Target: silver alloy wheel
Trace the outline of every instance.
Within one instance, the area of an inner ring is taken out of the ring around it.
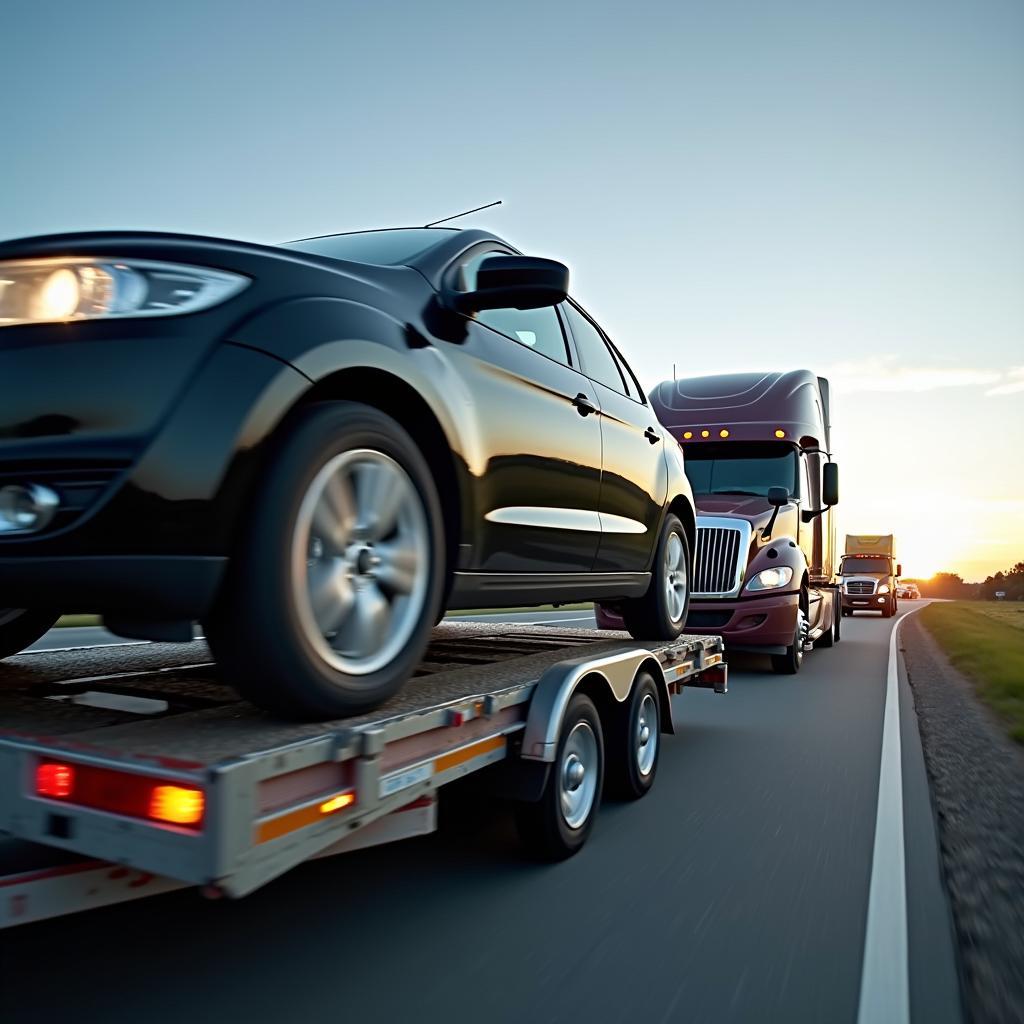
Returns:
[[[352,676],[368,675],[385,667],[404,649],[419,621],[428,592],[430,555],[428,521],[424,501],[406,471],[390,456],[372,449],[354,449],[333,457],[316,474],[301,502],[293,535],[291,554],[293,596],[303,630],[315,650],[330,666]]]
[[[559,770],[560,803],[562,816],[568,826],[573,829],[579,828],[585,823],[593,808],[597,791],[597,783],[599,771],[599,757],[597,739],[589,723],[581,720],[575,725],[566,741]]]
[[[672,623],[680,621],[685,610],[688,584],[685,551],[681,537],[674,531],[669,537],[665,552],[665,586],[667,607]]]
[[[653,694],[647,693],[641,702],[634,735],[636,744],[635,754],[638,768],[641,775],[645,777],[649,775],[655,763],[659,739],[658,726],[658,712]]]

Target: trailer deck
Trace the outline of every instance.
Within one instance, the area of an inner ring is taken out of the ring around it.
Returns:
[[[0,927],[191,884],[239,897],[308,858],[428,832],[435,827],[437,792],[446,782],[501,761],[529,767],[541,781],[553,758],[560,703],[583,679],[600,677],[621,702],[640,668],[657,671],[666,694],[690,685],[725,691],[726,674],[720,637],[687,635],[672,643],[642,644],[621,634],[508,624],[452,623],[438,626],[421,667],[399,695],[372,713],[332,722],[299,723],[276,720],[247,703],[220,682],[205,645],[132,644],[22,655],[0,664],[0,837],[0,900]],[[662,730],[671,731],[671,710],[662,712]],[[153,816],[155,793],[163,810]]]

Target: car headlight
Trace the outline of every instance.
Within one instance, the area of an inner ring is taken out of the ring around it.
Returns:
[[[879,594],[885,594],[889,593],[890,589],[889,585],[885,584],[882,584],[878,587],[877,592]]]
[[[190,313],[216,305],[237,294],[248,285],[249,279],[237,274],[200,267],[134,259],[123,260],[60,258],[0,261],[0,326],[132,317],[158,317]]]
[[[746,585],[747,590],[764,590],[781,588],[789,584],[793,576],[792,568],[784,566],[765,569],[757,573]]]

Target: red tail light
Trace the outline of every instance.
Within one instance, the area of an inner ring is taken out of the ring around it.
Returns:
[[[74,786],[75,775],[73,767],[67,764],[52,762],[42,762],[37,766],[36,775],[36,790],[38,795],[56,799],[66,799],[71,796]]]

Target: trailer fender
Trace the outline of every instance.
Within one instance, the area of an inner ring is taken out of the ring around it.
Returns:
[[[661,709],[662,732],[674,733],[670,697],[664,672],[657,658],[646,649],[635,649],[596,659],[592,657],[561,662],[546,670],[539,680],[532,698],[522,742],[521,758],[530,762],[554,762],[564,714],[574,693],[585,682],[596,680],[600,693],[620,705],[624,704],[631,692],[634,681],[641,670],[647,670],[656,681]]]

